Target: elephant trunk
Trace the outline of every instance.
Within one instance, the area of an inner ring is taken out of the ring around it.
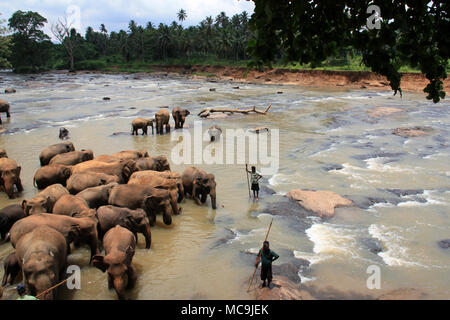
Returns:
[[[210,193],[210,194],[212,209],[216,209],[216,196],[215,192],[214,192]]]
[[[143,231],[142,232],[145,238],[146,242],[146,249],[149,249],[151,245],[151,229],[149,224],[146,224]]]
[[[185,195],[184,191],[184,187],[181,181],[177,184],[178,190],[178,200],[177,198],[178,203],[182,202],[182,199],[183,201]]]
[[[171,225],[172,221],[172,210],[171,206],[167,205],[164,210],[163,216],[163,220],[166,225]]]
[[[125,291],[127,280],[126,281],[127,276],[125,275],[122,277],[114,278],[113,282],[113,286],[118,296],[119,300],[125,300]]]

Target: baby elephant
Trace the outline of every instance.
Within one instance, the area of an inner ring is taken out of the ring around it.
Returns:
[[[154,134],[154,132],[153,119],[150,119],[138,118],[132,121],[132,135],[138,135],[138,130],[141,129],[142,129],[142,135],[147,135],[148,126],[150,126],[152,129],[152,134]]]
[[[4,112],[7,116],[7,118],[9,118],[11,117],[10,112],[10,106],[8,102],[4,100],[0,99],[0,114]],[[2,124],[1,115],[0,116],[0,124]]]
[[[119,225],[128,229],[136,236],[136,243],[138,239],[137,234],[138,232],[143,234],[146,240],[146,248],[149,249],[151,244],[151,236],[150,223],[145,211],[141,209],[131,210],[127,208],[123,208],[107,205],[99,208],[97,212],[99,235],[99,239],[102,239],[103,235],[112,228],[117,225]]]
[[[99,255],[95,255],[92,262],[94,266],[101,270],[103,272],[107,271],[108,281],[108,288],[110,289],[114,288],[120,300],[125,300],[125,290],[133,287],[137,278],[135,269],[132,264],[132,260],[135,252],[136,243],[136,239],[132,232],[125,228],[117,225],[106,233],[103,239],[103,246],[105,250],[105,256]]]
[[[61,129],[60,127],[59,138],[60,139],[62,140],[69,139],[69,130],[63,127]]]
[[[177,107],[172,110],[172,114],[175,124],[175,129],[179,129],[183,128],[186,118],[191,113],[187,110],[179,107]]]

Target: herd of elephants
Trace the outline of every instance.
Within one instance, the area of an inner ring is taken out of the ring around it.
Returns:
[[[32,198],[24,200],[19,204],[10,205],[0,210],[0,231],[3,244],[9,241],[15,251],[4,259],[4,275],[1,286],[12,285],[20,273],[27,293],[42,299],[55,299],[57,290],[47,290],[62,282],[67,266],[67,257],[71,252],[71,243],[75,249],[83,244],[90,248],[90,264],[106,272],[108,287],[115,290],[119,299],[126,299],[126,290],[132,287],[138,278],[132,262],[136,248],[137,232],[144,235],[147,249],[151,248],[151,228],[155,223],[157,213],[162,213],[164,223],[169,226],[172,222],[172,215],[179,215],[183,209],[178,205],[188,195],[199,205],[203,205],[210,195],[212,209],[216,209],[216,185],[214,175],[195,167],[189,167],[181,174],[171,171],[168,159],[164,155],[150,156],[146,150],[127,150],[108,155],[95,156],[92,150],[76,150],[73,144],[67,140],[60,143],[45,147],[39,155],[40,167],[35,173],[33,181],[35,187],[41,191]],[[7,150],[0,149],[0,189],[11,198],[17,198],[23,190],[20,176],[21,168],[13,159],[8,158]],[[132,134],[138,134],[139,128],[145,135],[149,126],[153,129],[155,124],[157,134],[170,131],[170,113],[166,110],[159,110],[153,119],[137,118],[132,123]],[[181,108],[174,108],[172,114],[176,129],[182,128],[189,111]],[[0,99],[0,110],[10,116],[8,103]]]

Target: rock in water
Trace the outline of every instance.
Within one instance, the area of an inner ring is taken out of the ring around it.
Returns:
[[[5,90],[5,94],[16,93],[16,90],[12,88],[6,88]]]
[[[438,242],[439,247],[440,247],[444,249],[449,249],[450,247],[450,239],[444,239],[446,240],[442,240]]]
[[[308,292],[301,290],[299,284],[294,283],[287,278],[282,276],[277,276],[273,281],[270,289],[266,287],[262,288],[257,287],[254,291],[256,301],[257,300],[313,300],[312,296]]]
[[[393,132],[394,135],[396,135],[407,138],[412,137],[424,136],[429,134],[433,129],[430,127],[423,127],[415,126],[417,127],[407,128],[396,128]]]
[[[350,206],[354,204],[351,200],[344,198],[337,194],[331,191],[322,191],[324,190],[313,191],[296,189],[289,192],[286,196],[290,199],[295,201],[301,206],[307,210],[313,212],[322,218],[330,218],[334,216],[335,210],[333,210],[337,207],[344,206]]]
[[[378,300],[420,300],[425,298],[426,294],[425,293],[413,288],[400,288],[402,289],[397,289],[384,294],[379,297]]]
[[[371,111],[370,109],[368,112],[369,116],[377,118],[385,116],[388,116],[394,113],[400,112],[404,111],[403,110],[399,108],[389,107],[379,107]]]

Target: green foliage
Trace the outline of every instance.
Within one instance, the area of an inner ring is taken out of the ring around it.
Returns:
[[[7,68],[11,68],[11,65],[8,59],[10,58],[11,51],[10,48],[11,44],[11,40],[10,37],[6,36],[5,35],[7,31],[7,28],[3,26],[4,21],[6,20],[0,19],[0,69]],[[0,15],[1,17],[1,12]]]
[[[10,58],[11,63],[16,72],[39,72],[46,69],[47,62],[52,45],[48,37],[41,29],[47,21],[47,20],[38,13],[30,11],[26,12],[19,11],[15,12],[9,20],[9,28],[15,32],[12,36],[12,51],[13,53]]]
[[[250,20],[250,26],[256,37],[249,42],[248,52],[254,59],[249,66],[256,67],[269,66],[280,58],[285,62],[295,61],[302,65],[308,64],[313,68],[321,65],[325,60],[338,55],[339,51],[351,47],[362,55],[362,63],[373,71],[387,77],[393,90],[401,92],[401,79],[400,68],[406,66],[419,69],[430,82],[424,90],[428,94],[427,99],[432,99],[435,103],[445,96],[442,80],[446,78],[446,71],[448,63],[450,46],[448,34],[450,27],[450,6],[448,1],[362,1],[328,0],[314,1],[298,0],[294,1],[284,0],[275,1],[267,0],[253,0],[255,4],[255,11]],[[370,4],[377,4],[381,10],[381,29],[370,29],[366,27],[367,19],[370,15],[365,12]]]

